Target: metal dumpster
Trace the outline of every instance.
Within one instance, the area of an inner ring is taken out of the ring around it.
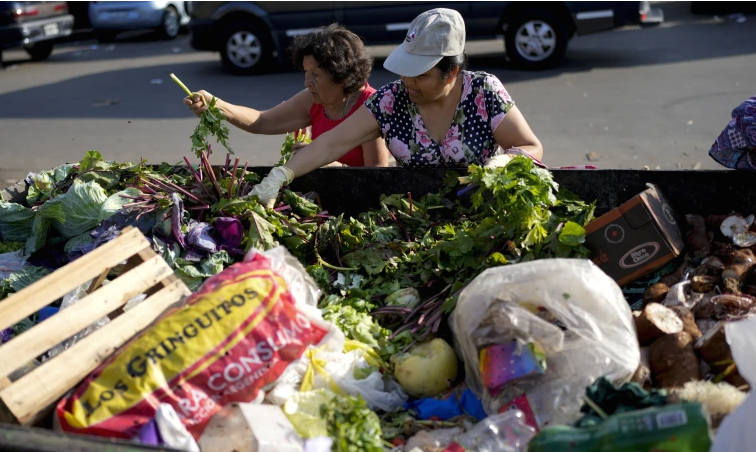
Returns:
[[[756,185],[752,185],[752,174],[738,171],[651,171],[629,170],[553,170],[554,177],[561,187],[568,189],[587,201],[597,200],[596,215],[603,214],[644,190],[649,182],[659,187],[675,211],[680,215],[691,213],[702,214],[725,214],[744,208],[751,214],[751,206],[756,205]],[[438,191],[448,169],[427,169],[407,170],[396,168],[353,168],[343,169],[328,168],[317,170],[292,182],[292,189],[301,192],[316,191],[320,196],[323,208],[334,214],[354,215],[367,209],[378,207],[380,194],[409,193],[418,198],[425,194]],[[68,435],[39,428],[29,428],[0,424],[0,451],[93,451],[97,450],[128,451],[162,450],[123,442],[114,442],[102,439]],[[24,204],[26,195],[26,184],[22,182],[0,192],[1,199]],[[270,167],[257,167],[250,169],[263,176],[269,172]],[[453,169],[461,175],[466,174],[466,168]]]
[[[676,212],[680,214],[724,214],[756,204],[756,185],[752,185],[753,175],[747,172],[725,170],[703,171],[685,170],[677,171],[607,170],[553,170],[554,179],[562,187],[570,190],[586,201],[597,200],[597,215],[605,213],[645,189],[648,182],[659,187]],[[466,168],[427,168],[408,170],[397,168],[325,168],[314,171],[295,180],[291,185],[292,190],[304,192],[315,191],[319,194],[323,207],[332,214],[354,215],[369,208],[378,207],[380,194],[411,193],[415,198],[438,190],[447,171],[455,171],[461,175],[466,173]],[[23,181],[0,192],[3,200],[25,204],[26,186]],[[252,171],[264,177],[272,167],[252,167]]]

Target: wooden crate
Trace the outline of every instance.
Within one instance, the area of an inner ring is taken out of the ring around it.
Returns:
[[[161,257],[153,252],[148,241],[137,228],[127,227],[116,240],[109,242],[0,302],[0,330],[8,327],[59,299],[72,290],[92,280],[86,296],[74,304],[43,321],[0,347],[0,421],[28,425],[40,420],[58,400],[121,346],[141,331],[148,327],[172,306],[191,293]],[[35,358],[42,355],[57,344],[71,337],[104,316],[109,316],[110,322],[13,382],[8,376]],[[125,312],[122,307],[133,297],[143,293],[147,294],[146,300]],[[103,286],[103,282],[110,271],[126,261],[118,277]]]

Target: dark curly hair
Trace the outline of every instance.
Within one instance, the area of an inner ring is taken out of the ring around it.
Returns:
[[[366,84],[372,70],[373,60],[367,53],[362,41],[358,36],[337,24],[331,24],[308,34],[294,37],[293,41],[289,49],[294,66],[299,70],[303,70],[303,61],[306,56],[312,56],[321,68],[329,73],[335,83],[343,85],[344,94],[350,94],[358,91]]]
[[[460,71],[466,70],[468,67],[468,56],[465,51],[462,54],[454,56],[445,56],[437,63],[435,67],[441,71],[441,79],[447,79],[453,70],[458,67]]]

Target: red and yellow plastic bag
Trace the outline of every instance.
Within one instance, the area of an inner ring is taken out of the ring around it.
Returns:
[[[72,394],[59,402],[56,415],[63,431],[114,437],[132,438],[141,426],[153,418],[160,402],[172,405],[191,434],[198,439],[209,419],[225,405],[232,402],[250,402],[261,398],[291,363],[301,358],[308,346],[318,344],[328,335],[328,324],[298,309],[282,277],[272,270],[270,260],[259,252],[248,262],[236,264],[208,280],[199,291],[191,296],[184,307],[160,321],[102,364]]]

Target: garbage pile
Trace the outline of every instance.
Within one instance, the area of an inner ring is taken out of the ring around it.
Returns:
[[[322,211],[317,194],[283,190],[276,206],[269,210],[247,195],[259,178],[237,159],[215,169],[209,164],[209,152],[199,152],[200,164],[155,165],[106,162],[98,152],[90,151],[81,162],[29,176],[25,203],[0,202],[0,310],[30,286],[115,239],[126,226],[136,227],[192,294],[107,357],[85,380],[72,382],[69,393],[54,402],[53,425],[60,431],[124,439],[186,451],[497,451],[709,451],[717,426],[744,401],[749,384],[731,344],[755,340],[743,326],[753,311],[756,228],[752,217],[687,217],[684,243],[673,211],[654,186],[614,212],[595,220],[593,205],[558,187],[549,173],[521,156],[498,170],[471,166],[467,175],[450,172],[441,191],[415,199],[410,193],[383,195],[379,207],[349,219]],[[88,296],[85,290],[2,329],[0,350],[14,350],[25,331]],[[646,288],[642,305],[633,310],[620,288],[672,261],[678,269]],[[107,318],[40,356],[27,356],[31,369],[100,328],[109,328]],[[14,389],[0,380],[0,403]],[[29,369],[20,369],[8,382],[22,378]],[[121,273],[114,267],[104,282]],[[464,183],[473,189],[460,196]]]

